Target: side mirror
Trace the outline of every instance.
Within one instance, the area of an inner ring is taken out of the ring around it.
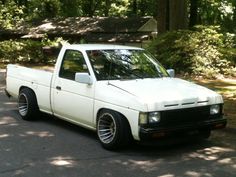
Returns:
[[[76,73],[75,76],[75,80],[76,82],[90,85],[93,83],[92,77],[87,73]]]
[[[175,77],[175,70],[173,69],[168,69],[167,72],[171,78]]]

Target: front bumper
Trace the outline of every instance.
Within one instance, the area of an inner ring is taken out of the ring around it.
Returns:
[[[195,134],[212,130],[225,128],[227,123],[227,119],[223,118],[223,115],[221,118],[208,120],[180,125],[174,126],[165,126],[157,127],[159,126],[149,128],[145,127],[140,127],[139,136],[141,141],[165,138],[168,137],[176,135],[180,135],[182,136],[186,135]]]

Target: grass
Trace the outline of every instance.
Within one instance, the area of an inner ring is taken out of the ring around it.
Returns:
[[[202,79],[200,80],[194,80],[194,82],[199,83],[197,84],[202,85],[219,93],[223,96],[224,100],[224,113],[226,117],[228,120],[228,124],[227,126],[231,128],[236,128],[236,79],[226,79],[210,80]]]

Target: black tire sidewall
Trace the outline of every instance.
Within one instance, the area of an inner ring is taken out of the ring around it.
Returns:
[[[21,115],[21,114],[19,115],[23,118],[21,119],[28,120],[33,120],[35,119],[39,109],[38,108],[36,97],[33,91],[27,88],[25,88],[21,90],[18,98],[18,106],[19,104],[19,99],[22,94],[23,94],[23,96],[27,99],[28,105],[28,109],[26,115]]]
[[[103,110],[105,111],[101,111],[98,117],[97,124],[97,135],[102,146],[106,149],[111,150],[115,150],[120,148],[126,145],[127,144],[127,140],[126,136],[128,136],[127,122],[124,117],[120,114],[114,111],[110,110]],[[110,114],[113,118],[114,122],[116,126],[116,132],[114,137],[112,141],[108,143],[105,143],[100,140],[98,133],[98,123],[99,119],[105,114]]]

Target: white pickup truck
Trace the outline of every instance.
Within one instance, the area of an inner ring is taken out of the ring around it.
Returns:
[[[32,120],[38,115],[39,111],[45,112],[56,116],[70,122],[96,131],[99,139],[103,147],[107,149],[114,149],[126,145],[132,139],[139,141],[152,141],[177,135],[185,136],[195,133],[207,139],[210,135],[211,130],[225,127],[227,122],[223,115],[223,101],[222,96],[213,91],[203,87],[174,77],[174,70],[165,70],[161,64],[151,55],[143,49],[139,48],[115,45],[105,45],[86,44],[82,45],[66,45],[62,47],[53,72],[31,69],[15,65],[7,65],[6,90],[6,95],[18,98],[18,105],[19,113],[24,120]]]

